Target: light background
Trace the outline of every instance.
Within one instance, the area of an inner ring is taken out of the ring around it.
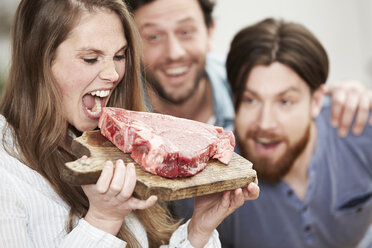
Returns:
[[[241,28],[254,23],[267,17],[283,18],[284,20],[300,22],[306,26],[316,35],[326,48],[330,58],[330,74],[328,82],[333,83],[339,80],[350,79],[355,79],[359,80],[372,90],[372,0],[217,0],[214,16],[216,21],[215,45],[214,50],[219,53],[226,54],[229,48],[230,41],[233,37]],[[0,77],[6,75],[9,66],[10,52],[10,48],[7,33],[3,31],[0,34]],[[0,0],[0,16],[12,17],[19,0]]]
[[[220,53],[226,54],[229,48],[230,42],[235,34],[242,28],[268,17],[280,18],[289,21],[299,22],[309,28],[318,38],[322,43],[326,49],[330,58],[330,72],[328,82],[333,83],[339,80],[350,79],[355,79],[359,80],[372,90],[372,0],[218,0],[214,14],[216,24],[215,43],[214,50]]]

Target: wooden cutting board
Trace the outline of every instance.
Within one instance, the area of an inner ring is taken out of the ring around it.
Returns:
[[[235,153],[229,165],[225,165],[217,160],[213,159],[209,161],[205,169],[192,177],[170,179],[151,174],[141,169],[139,165],[135,163],[128,153],[124,153],[115,146],[98,131],[88,131],[73,141],[72,148],[73,153],[79,158],[86,154],[89,158],[82,160],[77,160],[72,162],[66,163],[61,172],[62,179],[71,184],[80,185],[96,183],[99,177],[105,161],[110,160],[114,162],[118,159],[122,159],[125,163],[132,162],[136,165],[136,170],[137,182],[135,187],[135,191],[138,195],[146,197],[152,195],[157,195],[159,199],[169,201],[209,194],[244,187],[255,180],[256,176],[256,171],[252,169],[252,163]]]

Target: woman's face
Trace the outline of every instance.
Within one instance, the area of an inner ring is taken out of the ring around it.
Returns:
[[[63,113],[68,123],[72,125],[80,131],[85,131],[94,129],[97,125],[102,109],[106,104],[114,89],[124,76],[125,68],[125,53],[127,46],[122,23],[118,15],[111,11],[104,9],[100,9],[99,11],[93,12],[84,11],[80,20],[75,28],[71,31],[66,40],[61,43],[57,49],[55,58],[52,65],[52,72],[62,96]]]

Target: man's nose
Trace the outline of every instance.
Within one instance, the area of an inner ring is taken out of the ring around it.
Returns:
[[[167,48],[167,54],[169,59],[172,60],[178,60],[183,57],[186,53],[185,49],[182,43],[183,42],[179,40],[177,36],[173,35],[169,35],[168,37]]]
[[[261,130],[269,130],[274,129],[277,125],[277,121],[276,114],[271,105],[265,104],[261,109],[259,115],[258,124]]]

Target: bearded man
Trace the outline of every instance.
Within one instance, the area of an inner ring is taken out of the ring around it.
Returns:
[[[235,130],[241,154],[253,163],[260,182],[260,196],[256,201],[245,204],[219,226],[219,231],[223,247],[258,247],[262,248],[277,247],[295,248],[302,247],[324,248],[355,247],[362,240],[372,221],[372,128],[368,124],[359,137],[350,133],[345,137],[340,137],[330,122],[332,104],[330,100],[324,97],[324,85],[328,77],[329,63],[327,53],[319,41],[310,31],[300,24],[271,19],[267,19],[243,29],[233,39],[226,63],[227,73],[233,94],[233,101],[236,112]]]

